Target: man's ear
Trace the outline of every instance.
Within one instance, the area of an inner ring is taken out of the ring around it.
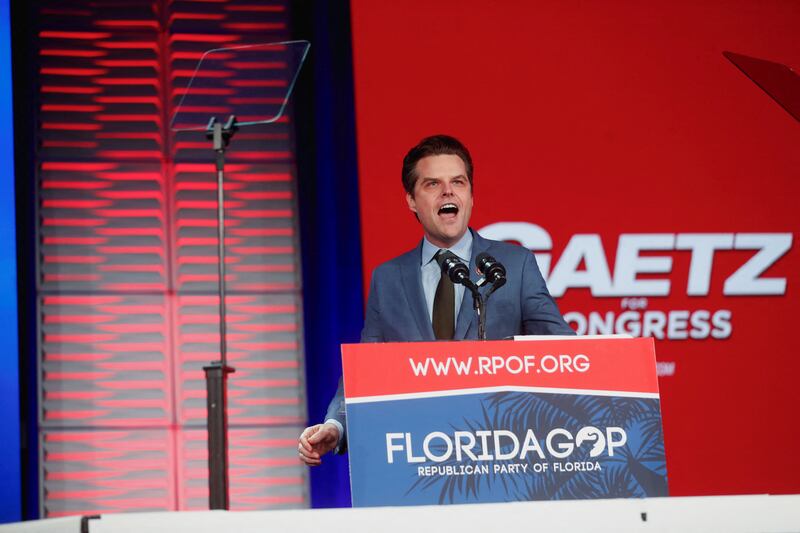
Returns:
[[[410,210],[416,214],[417,212],[416,203],[414,198],[411,193],[407,193],[406,196],[407,203]]]

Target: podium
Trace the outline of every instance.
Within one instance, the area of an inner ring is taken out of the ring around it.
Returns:
[[[561,337],[533,336],[504,341],[476,341],[342,345],[342,351],[353,506],[413,505],[575,499],[650,497],[668,496],[666,467],[653,339],[610,336]]]

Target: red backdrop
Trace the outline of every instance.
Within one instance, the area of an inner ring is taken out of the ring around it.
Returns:
[[[637,324],[656,337],[671,495],[800,492],[795,380],[800,365],[792,347],[797,306],[798,254],[791,246],[799,227],[800,125],[721,55],[727,50],[799,67],[800,59],[796,28],[800,26],[800,8],[791,2],[576,2],[394,1],[352,0],[353,31],[365,277],[380,263],[412,247],[422,235],[419,226],[406,207],[400,182],[401,159],[409,147],[428,134],[447,133],[460,137],[470,148],[475,162],[475,206],[471,225],[478,230],[495,223],[522,222],[485,231],[534,247],[562,311],[578,330],[634,331]]]

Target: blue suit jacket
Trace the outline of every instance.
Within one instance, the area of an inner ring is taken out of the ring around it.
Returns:
[[[516,335],[574,335],[574,331],[565,322],[547,289],[532,252],[517,245],[482,238],[477,232],[470,230],[473,234],[472,254],[469,267],[473,281],[478,281],[475,265],[477,256],[484,251],[497,259],[507,270],[507,283],[491,295],[486,307],[486,339],[498,340]],[[373,273],[367,305],[365,323],[361,337],[361,342],[435,341],[435,337],[425,300],[421,279],[421,242],[416,248],[377,267]],[[473,305],[471,293],[465,289],[454,333],[454,340],[478,339],[478,320]],[[340,379],[339,388],[330,404],[326,418],[338,420],[345,428],[346,423],[343,387]],[[488,290],[486,286],[481,288],[481,292]]]

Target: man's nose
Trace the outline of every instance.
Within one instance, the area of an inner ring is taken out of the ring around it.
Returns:
[[[453,193],[453,189],[452,184],[448,183],[450,182],[446,182],[443,184],[442,193],[444,195],[452,195]]]

